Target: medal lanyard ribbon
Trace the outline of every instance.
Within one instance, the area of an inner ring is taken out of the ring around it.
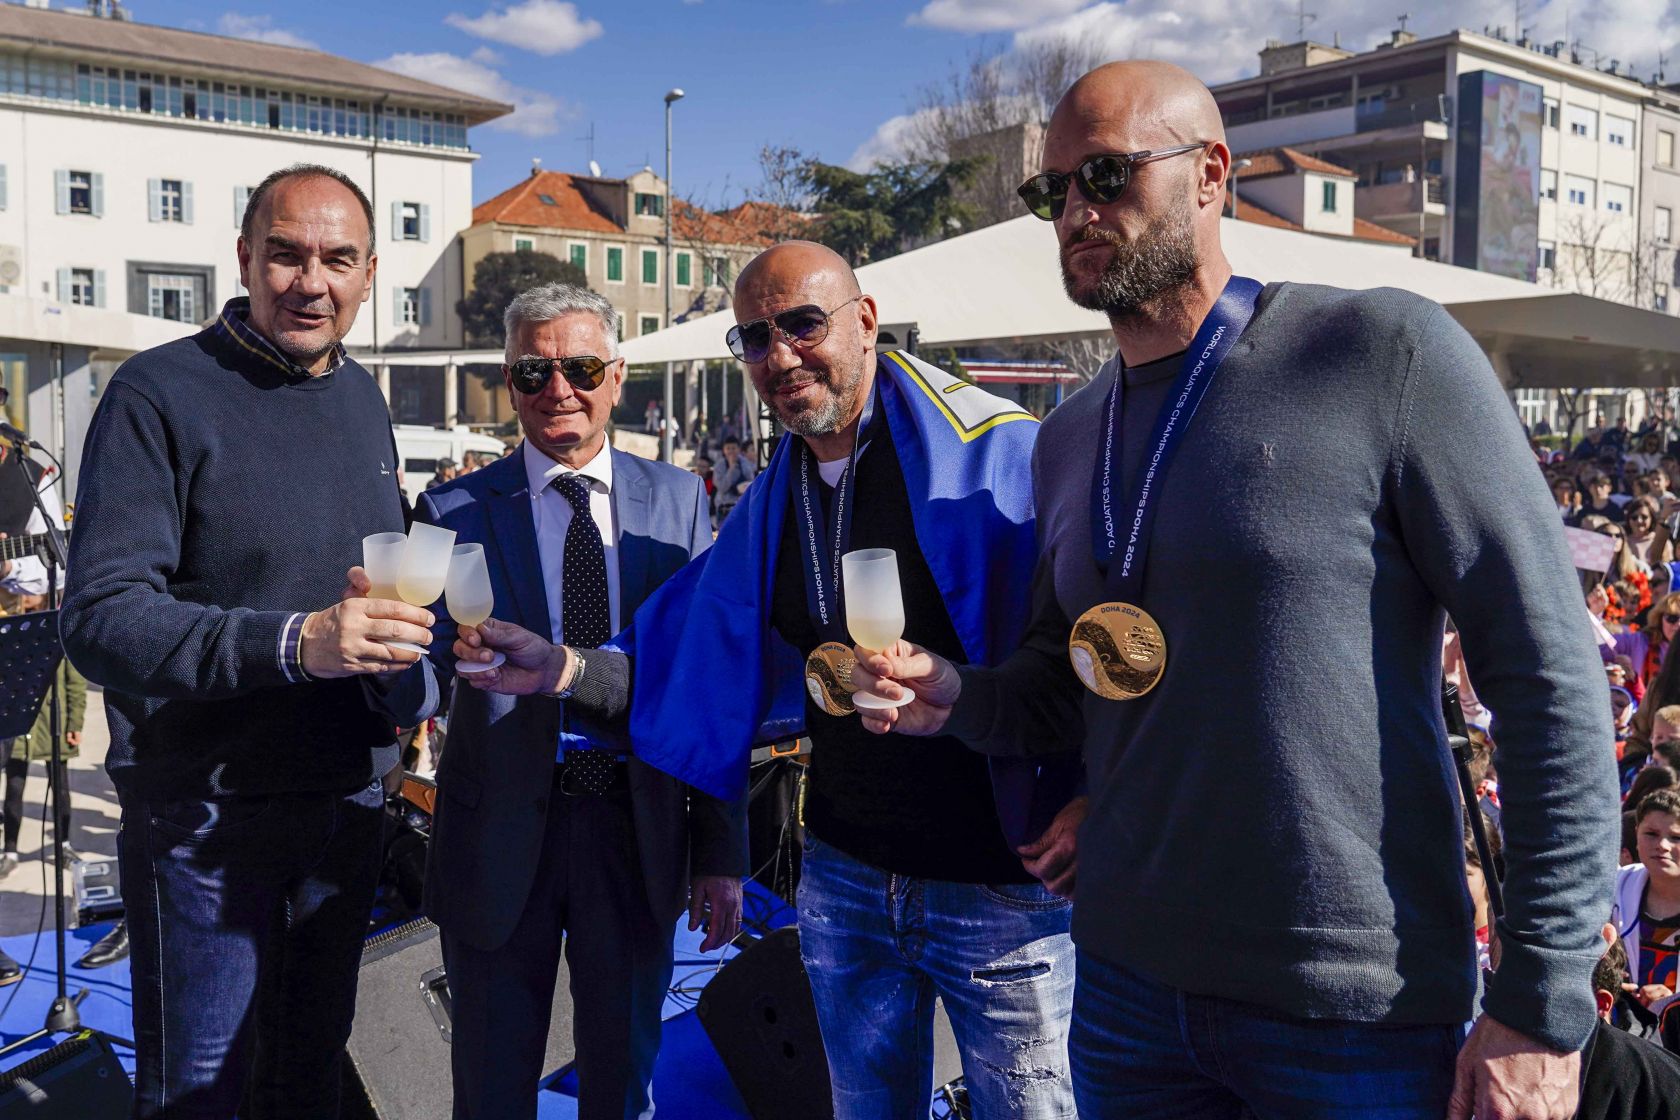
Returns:
[[[1217,371],[1251,319],[1263,284],[1250,278],[1233,276],[1198,330],[1157,419],[1145,458],[1145,467],[1133,498],[1121,507],[1116,492],[1121,479],[1116,460],[1120,398],[1124,382],[1124,368],[1118,370],[1105,404],[1103,441],[1097,455],[1091,491],[1093,553],[1098,569],[1105,572],[1109,599],[1135,603],[1140,601],[1145,564],[1157,505],[1154,498],[1194,416],[1213,383]]]
[[[804,554],[804,567],[809,619],[823,641],[846,642],[848,635],[844,621],[841,558],[850,547],[857,461],[868,445],[860,442],[875,413],[878,389],[873,389],[859,419],[846,469],[834,488],[832,508],[823,509],[815,455],[802,438],[797,446],[799,469],[793,480],[795,513]],[[824,545],[832,545],[826,556]]]

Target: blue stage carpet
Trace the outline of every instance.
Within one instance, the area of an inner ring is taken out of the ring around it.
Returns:
[[[655,1072],[654,1096],[661,1120],[748,1120],[747,1113],[693,1010],[701,991],[723,962],[736,954],[734,946],[704,956],[697,951],[704,934],[687,931],[685,918],[678,923],[674,938],[675,963],[672,991],[667,997],[662,1045]],[[0,939],[0,947],[23,964],[35,959],[20,983],[0,990],[0,1046],[39,1029],[56,994],[54,934],[50,927],[41,934],[37,948],[34,934]],[[127,1038],[132,1032],[129,963],[125,960],[99,970],[69,970],[68,990],[71,995],[85,986],[89,993],[80,1006],[83,1025]],[[746,916],[749,926],[763,930],[791,924],[794,912],[754,882],[746,883]],[[575,1076],[567,1074],[539,1093],[538,1120],[559,1120],[576,1117]],[[67,957],[74,962],[111,929],[111,922],[67,931]],[[0,1069],[9,1069],[63,1040],[62,1035],[44,1039],[0,1060]],[[133,1053],[125,1047],[115,1049],[126,1071],[133,1076]]]

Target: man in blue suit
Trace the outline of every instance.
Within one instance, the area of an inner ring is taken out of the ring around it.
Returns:
[[[745,797],[721,802],[609,747],[605,730],[594,733],[562,698],[508,696],[459,687],[452,707],[426,885],[426,912],[440,927],[453,1000],[454,1116],[459,1119],[533,1117],[559,957],[564,943],[575,1013],[580,1116],[588,1120],[621,1120],[652,1115],[651,1076],[672,964],[672,927],[686,904],[692,930],[710,913],[703,951],[722,945],[738,933],[746,858]],[[611,449],[604,428],[623,387],[624,364],[617,351],[618,315],[603,296],[554,283],[518,295],[506,311],[506,385],[526,438],[518,453],[422,494],[416,516],[484,545],[499,617],[584,647],[599,645],[625,625],[646,596],[712,542],[704,483],[688,472]],[[434,658],[451,673],[455,663],[446,640],[434,646]],[[439,635],[454,635],[455,623],[440,619]]]

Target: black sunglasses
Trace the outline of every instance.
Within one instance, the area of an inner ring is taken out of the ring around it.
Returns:
[[[1680,614],[1669,613],[1662,616],[1662,621],[1667,624],[1680,624]]]
[[[1064,210],[1070,182],[1076,182],[1082,193],[1090,202],[1105,205],[1117,201],[1129,186],[1136,168],[1145,163],[1205,149],[1209,142],[1202,141],[1158,150],[1148,150],[1130,153],[1095,155],[1082,162],[1072,173],[1046,172],[1034,176],[1017,188],[1017,192],[1034,216],[1047,221],[1058,220]]]
[[[827,311],[816,305],[802,305],[774,315],[739,324],[728,331],[726,341],[732,353],[738,360],[751,364],[762,362],[767,358],[773,343],[773,330],[781,335],[790,345],[816,346],[827,337],[832,314],[864,297],[860,294]]]
[[[562,358],[532,357],[521,358],[507,366],[513,386],[522,393],[529,395],[540,393],[547,385],[556,366],[569,383],[580,390],[591,390],[601,386],[610,363],[592,355],[582,355]]]

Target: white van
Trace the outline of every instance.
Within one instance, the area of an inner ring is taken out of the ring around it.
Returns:
[[[437,459],[447,457],[460,464],[466,451],[484,452],[493,457],[500,457],[507,444],[502,440],[475,432],[464,426],[447,429],[421,425],[394,425],[393,429],[403,473],[403,485],[411,503],[416,500],[434,475]]]

